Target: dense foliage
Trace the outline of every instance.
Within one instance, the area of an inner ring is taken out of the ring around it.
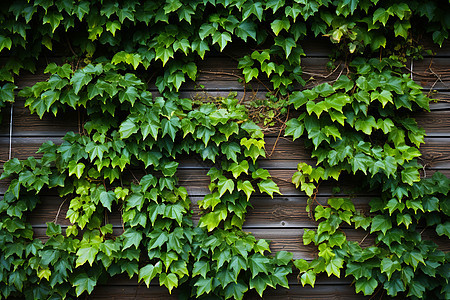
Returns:
[[[87,119],[78,133],[68,132],[59,146],[47,141],[40,149],[43,158],[13,159],[5,163],[1,179],[10,178],[10,184],[0,204],[0,298],[22,295],[29,299],[57,299],[90,294],[97,284],[121,273],[149,285],[152,280],[170,290],[180,287],[180,296],[197,298],[209,296],[240,299],[252,288],[262,296],[267,287],[288,287],[287,275],[297,267],[301,283],[314,286],[317,273],[354,278],[356,292],[371,295],[384,288],[390,296],[450,298],[450,255],[438,250],[434,242],[422,239],[421,230],[426,227],[441,236],[450,237],[449,179],[438,173],[428,178],[420,178],[419,147],[424,141],[424,132],[408,113],[429,108],[429,100],[403,69],[404,60],[420,58],[423,48],[416,41],[429,34],[438,45],[448,38],[450,5],[437,1],[393,1],[345,0],[287,1],[283,0],[133,1],[16,0],[4,2],[0,9],[0,51],[3,56],[3,66],[0,72],[0,107],[15,100],[17,78],[26,71],[35,72],[43,63],[49,78],[17,92],[31,112],[39,115],[74,110],[82,111]],[[197,80],[197,62],[214,52],[226,51],[230,44],[246,45],[238,66],[245,82],[262,82],[269,89],[268,106],[291,111],[294,116],[286,124],[285,135],[303,139],[317,162],[315,167],[301,162],[291,181],[308,196],[309,213],[319,222],[317,230],[305,230],[303,242],[318,245],[318,258],[310,262],[292,259],[294,255],[283,251],[270,256],[269,243],[241,230],[253,193],[280,193],[268,171],[258,167],[258,157],[265,156],[263,132],[248,113],[248,108],[232,95],[206,102],[180,98],[178,92],[184,83]],[[327,37],[335,46],[333,59],[342,60],[342,71],[335,80],[303,90],[305,82],[301,67],[302,43],[319,36]],[[198,226],[193,225],[190,199],[185,188],[177,183],[179,160],[189,154],[211,163],[209,193],[199,203],[202,213]],[[321,181],[338,182],[343,175],[361,179],[365,188],[380,195],[370,203],[370,216],[356,211],[351,198],[344,195],[330,198],[327,206],[316,205],[316,197]],[[49,190],[60,195],[62,203],[69,201],[67,216],[71,223],[65,230],[53,222],[48,223],[46,242],[36,239],[27,217]],[[348,241],[341,227],[361,228],[375,237],[375,245],[366,248]],[[108,212],[121,210],[123,228],[118,233],[108,221]],[[158,87],[158,95],[149,92],[149,84]]]

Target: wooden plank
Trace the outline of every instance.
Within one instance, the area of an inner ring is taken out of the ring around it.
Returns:
[[[260,167],[271,169],[296,170],[298,162],[304,162],[314,165],[316,160],[311,158],[310,149],[305,148],[302,138],[293,141],[288,138],[284,138],[266,137],[266,151],[270,157],[260,159],[259,162]],[[444,138],[429,137],[425,139],[425,144],[420,146],[420,151],[422,152],[421,163],[431,169],[450,169],[450,139]],[[40,157],[43,155],[35,153],[45,141],[51,141],[57,144],[61,143],[60,137],[14,137],[12,140],[12,149],[11,158],[25,159],[30,156]],[[213,165],[194,156],[181,159],[179,169],[208,169]],[[5,137],[0,137],[0,161],[7,161],[9,153],[9,138]],[[276,142],[275,150],[273,149]]]
[[[288,251],[293,253],[295,259],[300,259],[311,260],[317,257],[317,247],[311,244],[309,245],[303,245],[302,237],[305,230],[301,229],[283,228],[285,229],[261,228],[254,228],[252,229],[244,229],[244,231],[251,233],[258,239],[265,239],[270,241],[270,248],[272,253],[274,254],[278,251]],[[349,241],[354,241],[359,243],[363,248],[374,245],[374,241],[375,239],[373,235],[368,235],[366,231],[358,229],[344,229],[343,231]],[[450,244],[447,237],[439,237],[431,230],[427,229],[422,232],[422,238],[426,240],[431,240],[435,242],[441,251],[448,252],[450,251]],[[34,227],[34,237],[45,241],[49,238],[45,235],[46,227]],[[113,235],[116,236],[120,235],[123,231],[122,226],[115,226],[113,229]]]
[[[344,277],[338,278],[334,276],[329,277],[323,273],[318,275],[317,276],[316,281],[316,285],[349,285],[353,282],[351,278]],[[118,274],[113,277],[108,279],[107,283],[110,285],[121,286],[134,286],[138,285],[143,286],[145,285],[137,283],[138,279],[136,275],[130,279],[126,274]],[[301,285],[297,277],[296,269],[293,267],[293,272],[287,275],[288,282],[290,286]],[[154,279],[149,284],[150,287],[159,286],[159,281]],[[99,282],[99,285],[103,285],[105,282]]]
[[[245,85],[237,81],[239,78],[243,79],[242,70],[237,69],[238,61],[229,56],[215,57],[213,56],[197,62],[198,72],[198,77],[196,82],[188,81],[183,86],[183,90],[194,91],[199,89],[199,86],[204,86],[204,89],[210,91],[219,91],[242,90]],[[435,57],[433,58],[427,58],[413,63],[413,78],[426,89],[439,90],[446,90],[450,89],[450,72],[448,72],[450,65],[450,60],[445,57]],[[303,57],[301,64],[302,65],[303,77],[308,83],[306,87],[310,87],[322,82],[328,82],[336,79],[343,67],[342,65],[333,72],[325,67],[329,61],[328,57],[316,56]],[[40,81],[44,81],[48,79],[48,74],[43,74],[43,66],[34,74],[24,72],[17,81],[17,85],[20,89],[26,86],[31,86]],[[260,79],[259,83],[256,81],[246,85],[250,90],[270,91],[271,85],[268,79]],[[294,83],[294,88],[300,89],[303,87]],[[152,85],[151,90],[157,91],[156,87]],[[334,65],[339,66],[339,61]],[[410,72],[405,68],[405,73]]]
[[[289,197],[277,196],[272,199],[268,197],[255,196],[250,199],[253,209],[249,208],[244,225],[245,229],[260,228],[277,228],[281,229],[286,228],[316,228],[318,223],[311,218],[306,211],[307,197]],[[28,218],[28,222],[35,227],[45,227],[47,222],[55,222],[60,225],[66,226],[71,225],[66,216],[70,201],[60,198],[56,196],[42,196],[40,203]],[[372,197],[368,196],[361,196],[352,200],[357,210],[368,214],[370,209],[369,206]],[[108,213],[108,222],[118,227],[122,225],[120,209],[114,205],[111,213]],[[193,217],[194,224],[198,224],[201,212],[198,206],[198,201],[204,198],[201,196],[190,197],[192,203]],[[323,205],[327,204],[328,197],[317,197],[318,202]],[[348,228],[347,224],[343,224],[343,228]]]
[[[36,114],[31,114],[28,108],[24,106],[24,101],[19,100],[14,104],[13,125],[13,137],[52,137],[63,136],[67,132],[71,131],[75,132],[79,131],[79,118],[81,125],[84,121],[84,113],[80,113],[80,117],[76,111],[70,110],[55,117],[51,114],[45,114],[41,120]],[[415,112],[412,116],[416,118],[420,126],[426,130],[428,136],[437,137],[450,137],[450,105],[448,102],[436,103],[430,103],[431,112]],[[10,116],[8,107],[2,111],[3,119],[3,126],[0,126],[0,137],[9,137],[9,126]],[[450,92],[437,94],[442,97],[446,97],[450,100]],[[227,96],[229,92],[220,92],[216,95]],[[192,92],[185,97],[197,97]],[[278,131],[274,129],[272,135],[278,135]],[[261,99],[265,97],[260,92]],[[250,93],[246,95],[250,98]],[[205,94],[204,97],[209,94]],[[242,94],[238,98],[243,96]]]
[[[349,285],[321,285],[316,283],[315,289],[309,286],[303,287],[300,285],[291,285],[289,289],[278,287],[276,289],[268,288],[264,293],[262,298],[253,290],[246,294],[245,299],[265,299],[274,300],[313,299],[317,300],[342,299],[369,299],[369,297],[360,294],[356,294],[354,287]],[[142,299],[156,300],[173,299],[178,299],[176,289],[171,296],[168,292],[166,288],[153,286],[147,289],[145,285],[131,286],[109,285],[100,286],[95,287],[93,294],[87,297],[87,299],[109,299],[113,300]]]
[[[190,196],[203,196],[210,193],[208,186],[210,182],[210,178],[206,174],[209,170],[199,169],[180,169],[176,174],[179,179],[178,184],[185,187]],[[321,184],[319,190],[318,196],[333,196],[332,192],[335,187],[339,187],[341,191],[340,195],[349,195],[362,194],[367,195],[374,194],[367,191],[363,193],[358,189],[361,187],[360,180],[358,177],[343,175],[339,183],[331,180]],[[275,169],[269,171],[274,181],[278,186],[282,195],[286,197],[295,196],[305,196],[305,193],[295,188],[294,184],[291,183],[292,176],[295,170],[285,170]],[[9,185],[10,179],[5,179],[0,182],[0,195],[4,194]],[[438,170],[449,178],[450,176],[450,170],[448,169]],[[426,171],[426,177],[431,177],[436,170],[430,169]],[[124,174],[127,175],[131,178],[131,174]],[[139,178],[139,173],[135,175]]]
[[[303,245],[302,237],[304,230],[300,229],[284,228],[286,229],[260,228],[254,228],[250,230],[244,229],[244,231],[251,233],[258,239],[265,239],[271,241],[270,248],[272,253],[274,254],[278,251],[288,251],[293,253],[295,259],[300,259],[311,260],[317,257],[317,247],[313,245]],[[348,229],[344,231],[348,240],[353,241],[361,242],[361,247],[367,247],[374,244],[374,237],[362,230]],[[49,238],[45,235],[46,225],[45,227],[33,227],[34,233],[34,237],[45,241]],[[116,236],[120,235],[123,231],[121,226],[117,225],[113,227],[113,235]],[[447,245],[446,250],[449,250],[450,245]]]
[[[178,185],[186,188],[190,197],[198,196],[202,197],[205,195],[210,193],[208,186],[210,183],[210,179],[207,175],[208,170],[204,169],[182,169],[177,171],[176,175],[179,178]],[[270,172],[274,181],[278,186],[282,195],[287,197],[292,196],[305,196],[305,193],[295,188],[294,184],[291,183],[291,179],[294,172],[293,170],[275,170],[270,170]],[[345,196],[350,194],[353,195],[357,193],[357,189],[355,184],[358,180],[349,176],[343,176],[342,180],[339,184],[330,180],[321,184],[318,195],[323,196],[329,196],[333,195],[332,191],[334,187],[339,187],[343,191],[339,195]],[[0,180],[0,195],[3,195],[8,187],[10,181],[9,179]],[[40,194],[45,195],[55,195],[56,191],[44,191]],[[124,179],[124,181],[130,181],[132,176],[128,173],[124,175],[129,177]],[[144,174],[140,173],[134,173],[139,178]],[[370,194],[366,190],[364,194]],[[259,195],[257,192],[255,196]],[[428,173],[431,174],[432,170]]]
[[[90,299],[129,300],[142,299],[161,300],[178,299],[178,294],[175,289],[170,295],[167,288],[158,286],[152,286],[148,289],[144,284],[138,285],[124,286],[108,284],[109,285],[102,285],[96,286],[92,294],[86,297],[86,299]]]
[[[203,196],[210,193],[208,186],[210,182],[210,178],[206,174],[208,170],[198,169],[184,169],[177,171],[178,182],[179,186],[184,186],[190,196]],[[331,180],[321,184],[318,193],[319,196],[330,196],[334,195],[332,192],[335,187],[339,187],[341,191],[340,195],[344,196],[349,195],[361,194],[368,195],[375,195],[366,190],[363,194],[359,189],[361,187],[360,180],[358,177],[343,175],[339,183]],[[290,183],[294,170],[285,170],[275,169],[269,171],[274,181],[278,186],[282,195],[286,197],[295,196],[305,196],[305,193],[295,188],[294,184]],[[4,194],[9,185],[10,179],[5,179],[0,182],[0,195]],[[450,178],[450,170],[446,169],[438,171]],[[435,170],[431,169],[426,171],[426,177],[431,177]],[[139,173],[135,175],[139,178]],[[43,194],[49,194],[44,191]],[[127,175],[131,178],[130,174]],[[50,193],[54,195],[54,192]]]

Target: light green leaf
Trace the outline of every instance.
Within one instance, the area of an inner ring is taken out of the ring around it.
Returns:
[[[280,192],[278,187],[274,181],[270,179],[267,179],[262,181],[257,184],[261,193],[266,193],[271,196],[272,199],[273,197],[273,193],[277,193],[281,195],[281,192]]]

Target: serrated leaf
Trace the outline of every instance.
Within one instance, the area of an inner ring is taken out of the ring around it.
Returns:
[[[139,271],[138,281],[144,280],[144,281],[148,288],[152,279],[162,272],[162,263],[158,261],[155,265],[149,264],[141,268]]]
[[[266,193],[272,197],[270,198],[273,198],[273,194],[276,193],[281,194],[278,187],[274,181],[270,179],[267,179],[257,183],[258,186],[261,193]]]
[[[289,120],[286,124],[285,132],[285,136],[292,136],[293,138],[293,140],[295,140],[300,137],[303,133],[304,129],[304,124],[294,118],[294,119]]]
[[[311,285],[314,288],[315,283],[316,279],[316,272],[315,274],[313,270],[309,270],[302,274],[302,275],[300,279],[303,287],[304,286],[307,284]]]
[[[75,289],[78,298],[85,290],[89,294],[92,292],[98,281],[90,277],[85,273],[80,273],[82,274],[77,275],[73,281],[73,286],[77,287]]]
[[[249,200],[252,193],[255,191],[252,185],[249,180],[243,181],[239,180],[237,184],[237,190],[240,191],[244,191],[247,197],[247,200]]]
[[[219,193],[219,197],[222,197],[227,191],[231,194],[232,194],[235,186],[233,181],[232,179],[220,178],[217,184]]]
[[[357,280],[355,284],[356,290],[357,293],[362,292],[363,292],[364,295],[372,295],[378,285],[378,283],[376,279],[374,278],[366,279],[368,278],[361,278]]]
[[[178,279],[176,275],[172,273],[168,274],[164,273],[161,273],[159,279],[160,286],[164,285],[169,290],[169,294],[171,293],[172,289],[177,287],[178,285]]]

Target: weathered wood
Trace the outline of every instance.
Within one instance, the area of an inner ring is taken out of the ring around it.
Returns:
[[[298,162],[304,162],[314,165],[316,160],[311,158],[310,153],[310,149],[305,148],[302,138],[295,141],[286,138],[266,137],[266,147],[267,158],[260,159],[259,165],[264,168],[271,169],[296,170]],[[425,139],[425,144],[420,147],[422,154],[420,160],[422,164],[431,169],[450,169],[450,139],[444,138],[429,137]],[[51,141],[58,144],[62,142],[60,137],[14,137],[12,140],[12,150],[11,157],[14,158],[24,159],[30,156],[40,157],[43,155],[36,152],[45,141]],[[209,169],[212,164],[207,162],[203,162],[199,157],[187,157],[180,162],[180,169]],[[8,160],[9,138],[5,137],[0,137],[0,162]]]
[[[187,81],[183,86],[183,90],[188,91],[198,91],[199,87],[203,86],[202,90],[213,91],[229,91],[242,90],[247,87],[249,91],[254,90],[268,92],[271,88],[271,84],[268,79],[263,78],[245,85],[237,80],[239,79],[243,80],[242,71],[237,68],[238,61],[229,56],[223,57],[213,57],[203,60],[197,61],[198,71],[198,77],[195,83],[191,81]],[[450,73],[447,71],[450,66],[450,61],[445,57],[427,57],[420,61],[413,63],[413,78],[423,86],[427,90],[446,90],[450,89]],[[314,56],[309,56],[302,59],[303,79],[307,81],[306,87],[311,87],[322,82],[329,82],[335,80],[339,75],[343,69],[343,65],[337,61],[335,70],[329,70],[326,66],[329,61],[328,57]],[[44,67],[40,67],[35,74],[27,73],[22,74],[16,84],[20,89],[26,86],[31,86],[40,81],[44,81],[48,79],[48,74],[43,74]],[[294,88],[299,89],[304,88],[298,84],[294,84]],[[152,91],[157,91],[156,86],[151,86]],[[405,69],[405,74],[412,70]]]
[[[243,227],[247,229],[258,228],[316,228],[318,223],[311,218],[306,211],[307,197],[290,197],[276,196],[272,199],[268,197],[255,196],[250,199],[252,206],[246,215],[246,220]],[[58,224],[66,226],[70,225],[69,220],[65,218],[70,202],[56,196],[45,196],[41,198],[41,202],[29,217],[28,220],[34,227],[45,227],[46,222],[55,222]],[[369,204],[372,198],[369,195],[351,199],[357,210],[368,214],[370,209]],[[192,203],[193,217],[194,224],[197,224],[201,213],[197,202],[204,198],[198,195],[190,197]],[[108,222],[120,227],[122,223],[121,218],[121,214],[118,208],[113,206],[112,212],[108,214]],[[321,196],[317,198],[318,203],[326,206],[328,197]],[[342,228],[348,228],[345,222]]]
[[[201,169],[180,169],[176,174],[179,179],[178,184],[185,187],[190,196],[203,196],[210,193],[208,186],[210,182],[210,178],[206,175],[209,170]],[[318,196],[333,196],[333,187],[339,187],[342,192],[340,195],[354,195],[359,193],[362,194],[359,190],[361,186],[358,179],[353,176],[342,176],[342,180],[338,184],[334,181],[328,181],[320,185]],[[305,193],[295,188],[295,187],[291,182],[292,176],[295,170],[285,170],[275,169],[269,171],[274,181],[278,186],[281,192],[284,197],[297,196],[305,196]],[[9,179],[5,179],[0,182],[0,195],[3,195],[8,187],[10,181]],[[440,170],[438,171],[450,178],[450,170],[446,169]],[[429,177],[436,171],[432,169],[426,171],[426,176]],[[126,175],[131,179],[131,174],[124,173]],[[364,194],[373,194],[366,190]],[[139,173],[135,175],[139,178]]]
[[[288,289],[278,287],[277,289],[268,288],[263,295],[263,299],[277,300],[278,299],[283,300],[314,299],[318,300],[323,299],[370,299],[360,294],[356,294],[353,286],[347,285],[321,285],[316,283],[315,289],[309,286],[303,287],[300,285],[293,285]],[[115,300],[147,299],[151,300],[178,299],[176,290],[171,296],[165,288],[153,286],[147,289],[145,285],[128,285],[126,286],[114,285],[97,286],[93,293],[86,299],[108,299]],[[252,291],[245,295],[245,299],[262,299],[256,292]]]
[[[61,137],[67,132],[71,131],[75,132],[79,132],[81,124],[85,121],[83,112],[79,114],[70,108],[66,113],[62,112],[56,117],[48,113],[41,119],[35,114],[31,114],[28,108],[24,106],[24,101],[20,100],[14,104],[13,117],[13,129],[12,133],[13,137]],[[428,136],[435,137],[450,137],[450,104],[446,102],[440,103],[430,103],[431,112],[417,112],[411,115],[416,118],[419,125],[425,129]],[[9,137],[10,109],[4,109],[2,113],[3,117],[3,122],[0,128],[0,137]],[[442,98],[446,97],[450,99],[450,92],[443,92],[438,94]],[[190,93],[189,97],[196,97]],[[273,135],[279,133],[274,131]]]
[[[302,259],[311,260],[317,257],[317,247],[313,245],[303,245],[302,238],[304,229],[295,229],[289,228],[283,229],[261,228],[244,229],[244,231],[251,233],[258,239],[265,239],[271,241],[270,248],[273,253],[280,251],[288,251],[293,253],[295,259]],[[374,237],[370,235],[368,237],[366,232],[362,230],[346,229],[348,230],[344,230],[348,240],[360,242],[362,247],[367,247],[374,244]],[[33,227],[35,235],[34,237],[45,241],[49,238],[45,235],[46,226],[38,227]],[[124,231],[120,225],[113,226],[113,235],[116,236],[120,235]]]
[[[295,259],[300,259],[311,260],[317,257],[317,247],[311,244],[309,245],[303,245],[302,238],[305,229],[287,228],[282,229],[266,228],[259,228],[245,229],[244,227],[244,231],[251,233],[258,239],[265,239],[271,241],[270,248],[273,254],[279,251],[288,251],[293,253]],[[375,236],[369,235],[365,230],[345,229],[343,231],[349,241],[354,241],[359,243],[362,247],[366,247],[374,245]],[[422,238],[428,240],[432,240],[438,245],[440,250],[446,252],[450,251],[450,244],[446,237],[443,238],[436,235],[436,233],[430,230],[426,230],[422,232]],[[44,241],[48,239],[45,233],[46,229],[46,225],[41,227],[34,227],[34,237]],[[113,235],[116,236],[120,235],[124,231],[120,225],[113,226]]]

